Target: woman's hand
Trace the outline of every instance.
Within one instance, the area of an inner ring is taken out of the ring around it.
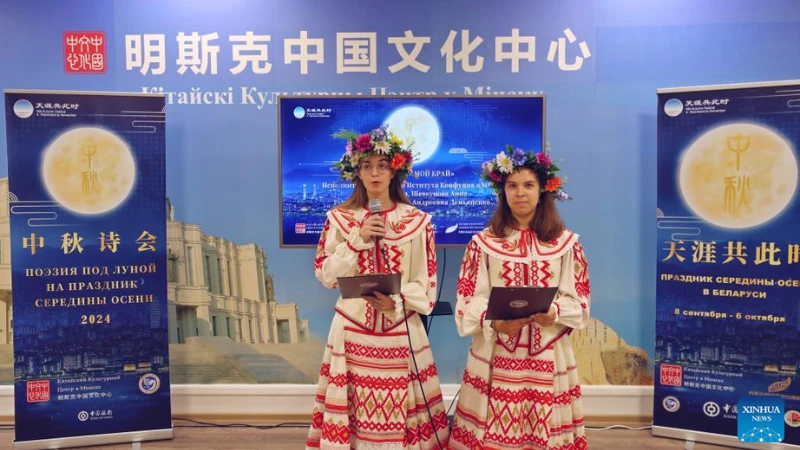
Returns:
[[[373,215],[366,220],[362,225],[359,234],[364,242],[368,242],[372,241],[373,236],[383,237],[386,233],[384,218],[379,215]]]
[[[392,312],[395,308],[395,304],[394,300],[390,297],[380,292],[374,291],[374,296],[363,296],[362,298],[368,302],[372,307],[379,311],[384,312]]]
[[[548,327],[552,326],[555,322],[556,316],[556,306],[552,305],[547,313],[539,313],[532,316],[533,321],[537,323],[540,327]]]
[[[496,320],[492,321],[491,326],[495,331],[511,336],[515,335],[525,326],[529,324],[533,320],[530,318],[520,318],[522,319],[508,320]]]

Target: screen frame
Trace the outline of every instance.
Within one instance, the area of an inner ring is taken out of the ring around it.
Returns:
[[[544,91],[532,94],[518,95],[453,95],[427,94],[415,95],[411,94],[391,95],[277,95],[277,149],[278,162],[277,166],[278,174],[278,200],[279,212],[278,217],[279,249],[316,249],[318,244],[288,244],[284,243],[283,224],[283,191],[282,168],[282,100],[299,100],[308,99],[312,100],[335,99],[353,99],[372,100],[395,99],[404,100],[435,99],[542,99],[542,115],[541,134],[542,138],[541,149],[544,150],[546,144],[547,106],[547,97]],[[466,248],[467,244],[443,244],[435,246],[439,248]]]

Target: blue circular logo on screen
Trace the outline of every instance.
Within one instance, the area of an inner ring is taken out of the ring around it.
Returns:
[[[33,114],[34,110],[33,106],[31,102],[27,100],[19,100],[14,104],[13,109],[14,113],[20,118],[24,119],[29,118]]]
[[[298,119],[302,119],[304,116],[305,118],[305,110],[303,107],[299,106],[294,109],[294,116]]]
[[[160,380],[158,376],[151,373],[149,373],[144,375],[140,378],[138,383],[140,391],[146,394],[152,394],[159,390],[160,384]]]
[[[683,110],[683,104],[680,100],[673,98],[666,102],[664,106],[664,111],[667,115],[671,117],[675,117],[681,114]]]

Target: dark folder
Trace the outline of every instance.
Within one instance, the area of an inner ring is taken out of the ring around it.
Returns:
[[[558,291],[558,287],[550,287],[546,288],[538,287],[493,287],[490,294],[487,313],[484,319],[491,320],[511,320],[530,317],[532,315],[538,313],[546,313],[549,309]]]
[[[401,274],[396,273],[392,274],[366,274],[349,277],[338,277],[337,281],[342,298],[361,298],[366,295],[373,296],[373,292],[377,291],[387,295],[391,295],[400,294],[401,282]]]

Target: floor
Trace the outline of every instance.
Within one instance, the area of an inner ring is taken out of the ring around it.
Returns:
[[[216,450],[295,450],[304,448],[304,441],[307,429],[305,425],[299,425],[295,428],[281,428],[261,429],[253,427],[232,427],[228,421],[228,427],[210,427],[191,422],[175,420],[174,440],[141,443],[141,450],[193,449]],[[587,431],[590,449],[597,450],[683,450],[685,445],[684,441],[652,437],[649,430],[631,430],[623,429],[601,430],[592,429]],[[14,433],[13,429],[0,429],[0,449],[11,449]],[[130,444],[112,445],[89,447],[93,450],[129,450],[138,448]],[[702,450],[723,449],[728,447],[723,447],[697,443],[693,449]],[[270,423],[257,423],[264,428],[271,426]],[[226,422],[213,422],[220,425]]]

